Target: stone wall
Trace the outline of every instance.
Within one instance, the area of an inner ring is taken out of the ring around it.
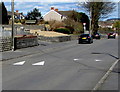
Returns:
[[[39,36],[38,35],[38,40],[51,42],[61,42],[70,41],[71,40],[71,36],[64,36],[52,37]]]
[[[38,41],[37,36],[31,36],[29,37],[15,37],[15,49],[17,49],[29,47],[37,46],[38,45]],[[12,48],[12,41],[10,37],[3,37],[5,38],[0,38],[0,52],[7,51],[11,50]]]
[[[15,40],[15,49],[25,48],[28,47],[37,46],[38,45],[38,41],[37,36],[30,36],[26,37],[16,37]]]
[[[31,30],[34,29],[34,30],[38,29],[42,31],[46,30],[45,29],[45,25],[14,25],[15,28],[17,28],[17,30],[20,30],[21,26],[22,27],[25,29]],[[1,25],[6,29],[12,30],[11,29],[11,25]]]
[[[12,46],[11,48],[12,41],[11,43],[11,38],[9,37],[3,37],[5,38],[0,38],[0,52],[7,51],[11,50]]]

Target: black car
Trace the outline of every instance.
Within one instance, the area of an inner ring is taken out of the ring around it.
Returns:
[[[78,44],[83,43],[93,43],[93,39],[91,35],[89,34],[81,34],[78,38]]]
[[[116,33],[112,32],[111,32],[109,33],[108,34],[108,40],[110,38],[114,38],[115,40],[116,36]]]
[[[100,33],[95,33],[92,35],[93,39],[101,39],[101,37]]]

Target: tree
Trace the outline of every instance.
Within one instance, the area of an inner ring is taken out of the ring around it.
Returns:
[[[0,14],[1,18],[0,18],[0,22],[3,22],[1,23],[0,24],[8,24],[9,22],[8,17],[7,10],[3,2],[0,2],[0,8],[2,12]],[[2,18],[2,21],[1,19]]]
[[[81,24],[86,23],[86,30],[89,30],[89,20],[88,16],[84,13],[80,12],[77,12],[73,10],[68,16],[68,17],[76,22],[83,23]]]
[[[119,20],[117,21],[113,24],[113,26],[116,30],[120,30],[120,21]]]
[[[72,19],[68,18],[63,21],[65,23],[66,27],[72,27],[69,29],[73,28],[71,31],[71,33],[75,32],[73,33],[78,34],[83,32],[83,27],[82,23],[78,22],[76,22]]]
[[[79,5],[80,5],[88,12],[90,12],[91,18],[91,29],[93,32],[97,32],[99,27],[98,24],[98,22],[100,18],[104,18],[108,17],[108,13],[109,14],[114,10],[116,6],[115,3],[111,2],[103,2],[106,0],[99,0],[99,3],[98,0],[87,0],[87,1],[83,3],[79,3]]]
[[[65,26],[64,25],[64,23],[62,22],[57,21],[53,20],[48,22],[52,31],[56,29],[57,28]]]
[[[86,30],[89,30],[89,20],[88,16],[84,13],[80,12],[77,12],[73,10],[72,12],[71,10],[71,12],[65,20],[63,21],[66,25],[67,26],[71,27],[75,30],[71,30],[75,32],[74,33],[77,33],[78,34],[83,32],[83,23],[86,23]],[[73,33],[73,32],[72,32],[72,33]]]
[[[39,12],[39,9],[35,8],[34,7],[33,11],[27,13],[27,15],[25,19],[30,20],[35,20],[43,18],[41,16],[41,12]]]

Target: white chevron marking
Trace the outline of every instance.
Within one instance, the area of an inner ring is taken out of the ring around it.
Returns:
[[[12,64],[14,65],[18,66],[16,65],[20,66],[18,65],[22,65],[27,61],[21,61],[23,62],[19,62]]]
[[[45,61],[42,61],[37,63],[31,64],[34,66],[43,66],[45,63]]]

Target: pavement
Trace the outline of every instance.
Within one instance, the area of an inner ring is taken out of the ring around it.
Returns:
[[[14,50],[16,51],[11,51],[13,50],[9,51],[1,52],[1,56],[3,57],[0,57],[1,62],[2,61],[5,61],[10,59],[19,58],[17,57],[22,57],[34,54],[41,53],[42,55],[42,52],[46,51],[44,52],[50,51],[54,49],[59,49],[66,46],[66,47],[75,46],[72,44],[71,46],[71,43],[76,43],[76,41],[72,41],[57,43],[47,42],[43,41],[39,41],[39,45],[37,46],[25,48]]]
[[[114,68],[106,80],[101,87],[100,90],[119,90],[120,92],[119,88],[119,84],[120,70],[118,64],[116,64]],[[112,86],[112,88],[109,87]],[[112,84],[111,82],[112,80]],[[119,63],[119,62],[118,61],[118,63]]]
[[[60,48],[65,47],[67,48],[75,45],[74,44],[75,43],[78,41],[72,41],[57,43],[47,42],[41,41],[43,42],[39,42],[39,46],[32,47],[20,49],[13,51],[8,51],[0,53],[2,54],[2,57],[0,57],[0,60],[4,62],[5,61],[16,58],[21,57],[29,56],[30,55],[40,53],[38,54],[42,53],[41,54],[44,52],[48,52],[56,49],[62,49]],[[118,84],[119,84],[118,81],[119,77],[118,79],[119,74],[118,63],[110,74],[108,78],[106,80],[102,85],[100,88],[100,90],[109,90],[113,90],[113,92],[117,92],[115,91],[119,89]],[[110,88],[109,86],[111,85],[114,87],[111,89]],[[72,42],[73,44],[71,44]],[[112,84],[111,83],[112,81]]]

